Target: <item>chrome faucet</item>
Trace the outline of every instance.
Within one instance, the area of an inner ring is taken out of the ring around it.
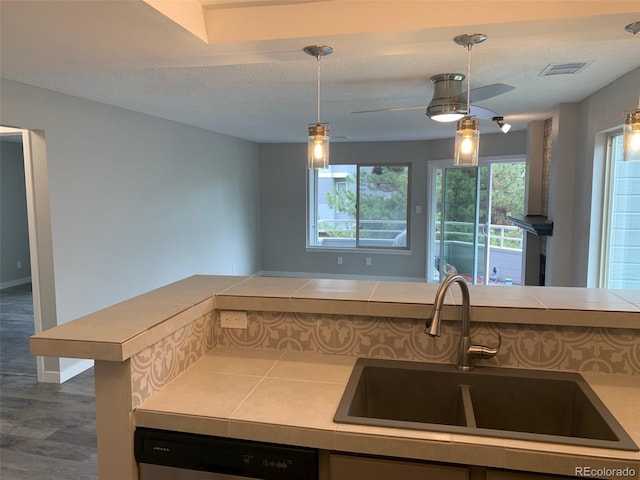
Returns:
[[[466,281],[462,276],[456,274],[447,276],[439,287],[435,297],[433,309],[431,317],[426,322],[425,329],[425,333],[434,337],[439,337],[441,334],[441,321],[442,307],[446,293],[453,282],[458,284],[462,293],[462,330],[459,345],[457,368],[462,371],[469,371],[473,369],[473,359],[478,358],[485,359],[494,357],[499,351],[501,344],[501,334],[499,334],[497,347],[493,348],[482,345],[476,345],[472,344],[470,334],[470,299],[469,290]]]

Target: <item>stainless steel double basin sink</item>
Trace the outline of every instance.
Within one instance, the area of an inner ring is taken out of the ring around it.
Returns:
[[[502,368],[481,367],[469,372],[461,372],[451,365],[416,362],[360,358],[356,363],[334,418],[335,422],[466,434],[635,451],[639,450],[637,446],[582,377],[578,373],[522,370]]]

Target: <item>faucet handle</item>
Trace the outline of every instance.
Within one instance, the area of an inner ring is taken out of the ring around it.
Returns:
[[[468,348],[467,353],[474,358],[486,359],[491,358],[497,355],[500,349],[502,340],[502,336],[500,332],[498,334],[498,343],[496,347],[490,347],[483,345],[470,345]]]

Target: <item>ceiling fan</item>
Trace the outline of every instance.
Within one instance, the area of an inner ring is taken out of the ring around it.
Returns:
[[[442,122],[449,122],[457,120],[463,116],[467,115],[467,100],[461,85],[466,75],[458,73],[445,73],[432,76],[431,81],[435,87],[433,97],[429,105],[397,107],[357,111],[351,113],[356,114],[425,109],[427,116],[434,120]],[[471,103],[479,102],[508,92],[516,87],[501,83],[497,83],[475,88],[470,90],[470,99]],[[488,109],[474,105],[470,105],[470,115],[475,116],[480,119],[491,119],[499,114]]]

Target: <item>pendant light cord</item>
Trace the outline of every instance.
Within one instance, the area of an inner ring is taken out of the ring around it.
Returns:
[[[470,89],[471,67],[471,54],[472,44],[467,45],[468,50],[467,81],[467,116],[471,117],[470,106]]]
[[[316,54],[317,64],[317,123],[320,124],[320,70],[320,59],[321,57],[319,53],[317,56]]]

